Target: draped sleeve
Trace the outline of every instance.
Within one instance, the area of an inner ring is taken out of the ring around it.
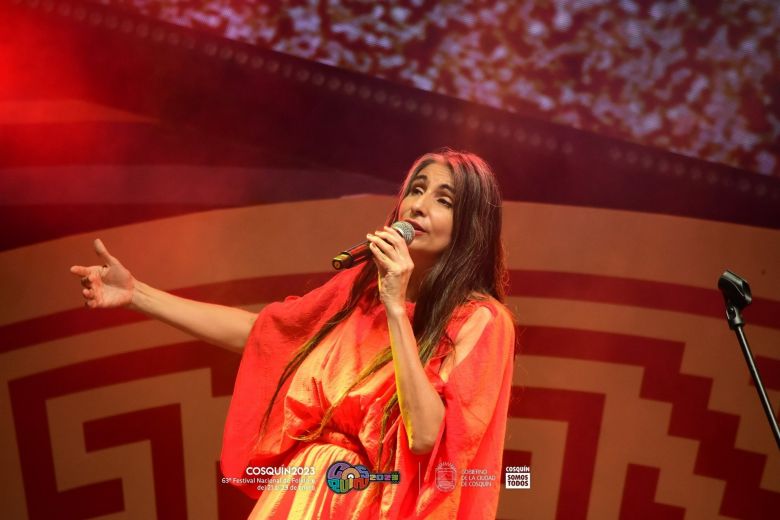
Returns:
[[[383,518],[470,519],[495,517],[503,476],[501,465],[512,381],[515,334],[514,322],[508,310],[495,299],[469,303],[465,319],[454,318],[448,332],[455,341],[455,349],[463,348],[468,353],[451,371],[445,381],[438,374],[440,364],[430,363],[426,368],[426,373],[445,404],[445,418],[431,454],[415,455],[409,449],[403,422],[399,421],[397,436],[396,468],[400,471],[404,485],[382,501]],[[476,311],[483,308],[491,312],[488,320],[481,319]],[[469,325],[471,319],[481,323],[477,328]]]
[[[259,313],[243,351],[223,434],[221,465],[223,475],[231,480],[245,478],[246,466],[277,466],[298,441],[284,435],[284,397],[288,390],[291,378],[280,389],[271,411],[265,435],[258,441],[262,419],[284,368],[299,347],[312,337],[325,321],[339,310],[347,300],[354,280],[360,269],[353,269],[339,273],[323,285],[300,297],[289,297],[283,301],[269,304]],[[254,498],[259,497],[259,492],[254,485],[238,485],[244,492]]]

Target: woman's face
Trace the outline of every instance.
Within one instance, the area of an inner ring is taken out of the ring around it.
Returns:
[[[447,166],[437,163],[431,163],[424,168],[412,179],[407,193],[401,202],[399,210],[399,219],[411,223],[415,228],[415,237],[409,248],[410,254],[414,260],[434,261],[449,245],[451,241],[453,223],[454,187],[452,176]]]

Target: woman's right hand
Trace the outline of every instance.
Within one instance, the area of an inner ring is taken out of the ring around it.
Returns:
[[[83,288],[82,294],[86,301],[86,306],[90,308],[105,308],[126,307],[132,302],[135,286],[135,280],[132,275],[117,259],[110,255],[108,251],[100,239],[96,239],[93,244],[97,255],[103,260],[103,265],[83,266],[71,266],[70,272],[80,277]]]

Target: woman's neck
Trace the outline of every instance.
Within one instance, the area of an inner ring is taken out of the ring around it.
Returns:
[[[418,298],[421,285],[426,276],[435,263],[431,262],[427,262],[422,259],[413,258],[413,260],[415,267],[411,274],[406,293],[406,300],[412,302],[416,302]]]

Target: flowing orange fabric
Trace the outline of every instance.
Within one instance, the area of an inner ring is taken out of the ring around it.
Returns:
[[[356,378],[357,374],[390,344],[384,306],[368,297],[316,347],[282,388],[273,407],[265,434],[258,442],[261,421],[283,369],[296,350],[320,328],[347,300],[357,269],[341,273],[307,295],[267,305],[260,313],[244,350],[225,427],[221,460],[223,474],[258,501],[250,518],[332,518],[337,519],[400,518],[494,518],[501,484],[501,461],[512,377],[514,326],[508,311],[495,299],[474,300],[456,310],[447,328],[448,337],[455,338],[455,348],[469,353],[443,378],[439,376],[444,359],[453,349],[445,340],[424,370],[444,401],[447,415],[432,453],[416,456],[409,450],[405,428],[399,417],[388,426],[383,457],[394,447],[395,455],[392,470],[400,472],[399,484],[372,482],[366,489],[337,494],[327,488],[326,471],[337,460],[373,469],[377,461],[383,407],[396,391],[392,362],[351,391],[335,411],[322,436],[310,443],[292,438],[314,429],[330,406]],[[313,467],[312,489],[257,489],[258,481],[247,483],[246,467],[283,467]],[[407,309],[411,320],[415,306],[408,303]]]

